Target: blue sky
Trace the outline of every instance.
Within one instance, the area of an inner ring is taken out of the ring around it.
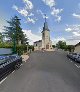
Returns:
[[[23,30],[27,36],[30,40],[29,41],[31,45],[33,42],[38,40],[41,39],[41,33],[44,21],[44,14],[48,15],[47,16],[47,20],[49,28],[51,31],[51,39],[53,42],[53,44],[56,44],[59,40],[63,40],[67,42],[67,44],[75,44],[79,42],[80,40],[80,0],[0,0],[0,30],[1,32],[5,30],[1,30],[4,28],[2,27],[7,25],[6,20],[8,20],[12,17],[16,15],[21,19],[21,26]]]

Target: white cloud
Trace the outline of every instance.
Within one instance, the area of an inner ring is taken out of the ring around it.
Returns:
[[[31,23],[35,24],[35,20],[31,18],[28,17],[27,20],[27,22],[31,22]]]
[[[3,26],[0,26],[0,31],[1,33],[5,31],[2,29],[4,29]]]
[[[75,40],[70,40],[66,41],[66,44],[69,45],[76,45],[79,41],[80,43],[80,40],[77,40],[73,39]]]
[[[73,32],[74,36],[80,36],[80,31],[76,32]]]
[[[55,6],[55,0],[42,0],[43,2],[51,8],[54,6]]]
[[[64,10],[62,9],[57,9],[54,7],[53,6],[51,14],[55,16],[56,16],[62,12]]]
[[[27,15],[28,17],[28,11],[24,9],[21,9],[17,11],[22,15],[26,17]]]
[[[42,0],[45,4],[49,6],[51,10],[51,15],[53,15],[56,19],[55,20],[56,22],[60,22],[61,20],[61,16],[58,14],[62,13],[63,9],[56,9],[55,7],[56,5],[55,0]]]
[[[4,26],[8,26],[7,22],[6,21],[3,17],[2,15],[0,18],[0,32],[4,32],[5,31],[4,28],[5,30]]]
[[[28,12],[25,8],[21,9],[20,9],[15,5],[14,4],[12,8],[14,9],[19,13],[25,17],[28,16]]]
[[[43,18],[45,18],[45,15],[41,10],[37,10],[37,13],[42,15]],[[47,16],[46,16],[47,19],[49,17]]]
[[[70,32],[73,30],[70,28],[66,28],[65,31]]]
[[[67,25],[67,29],[66,27],[65,31],[73,33],[71,35],[73,36],[70,37],[66,37],[68,38],[66,42],[68,43],[66,44],[70,44],[74,45],[79,42],[80,42],[80,25],[76,25],[78,24],[74,25]]]
[[[55,21],[60,22],[61,20],[61,16],[56,16],[56,17]]]
[[[76,45],[79,41],[80,43],[80,37],[78,36],[75,37],[74,35],[67,37],[66,41],[68,45]]]
[[[63,37],[59,37],[55,38],[52,38],[52,41],[55,46],[57,42],[60,41],[65,41],[67,40]]]
[[[79,34],[80,30],[80,25],[76,25],[78,24],[74,25],[67,25],[67,29],[66,27],[65,31],[70,32],[72,32],[75,36],[79,36],[75,34]]]
[[[80,19],[80,15],[79,15],[75,13],[71,14],[74,15],[72,16],[78,19]]]
[[[29,44],[32,45],[33,45],[33,42],[40,40],[41,40],[41,36],[39,35],[37,35],[31,32],[33,31],[29,30],[23,30],[23,31],[27,36],[29,40]]]
[[[16,11],[22,15],[27,19],[26,23],[29,23],[27,22],[31,23],[36,24],[34,23],[38,20],[33,16],[35,15],[31,12],[33,8],[33,5],[31,1],[29,0],[23,0],[23,1],[25,5],[23,8],[19,8],[15,5],[14,4],[12,8],[16,10]]]
[[[39,27],[38,30],[39,30],[38,32],[40,35],[43,29],[41,28],[43,27]]]
[[[33,15],[35,14],[31,13],[27,16],[35,16]]]
[[[55,21],[60,22],[61,20],[61,16],[58,15],[64,10],[62,9],[57,9],[54,7],[53,7],[51,12],[51,16],[52,15],[56,18]]]
[[[31,1],[29,0],[23,0],[24,4],[25,2],[26,8],[27,9],[33,9],[33,5]]]
[[[69,36],[66,38],[62,37],[52,38],[52,41],[55,46],[57,42],[60,41],[66,41],[66,44],[69,45],[76,45],[79,41],[80,43],[80,38],[78,37],[75,38],[74,36],[69,37]]]
[[[16,10],[18,10],[18,7],[15,5],[13,5],[12,8]]]

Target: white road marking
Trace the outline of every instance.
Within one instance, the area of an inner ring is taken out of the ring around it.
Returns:
[[[1,85],[7,78],[7,77],[3,79],[0,83]]]
[[[78,68],[80,68],[80,66],[79,66],[76,64],[74,65]]]
[[[22,63],[21,66],[23,65]]]
[[[12,73],[14,73],[16,71],[14,70]]]

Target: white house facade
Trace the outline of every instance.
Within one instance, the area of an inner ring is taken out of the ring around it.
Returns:
[[[80,41],[79,43],[75,45],[75,49],[74,52],[79,53],[80,53]]]

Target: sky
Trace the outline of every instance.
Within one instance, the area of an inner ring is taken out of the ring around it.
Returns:
[[[6,26],[8,25],[6,21],[6,20],[10,20],[10,18],[15,16],[16,14],[21,20],[21,26],[23,31],[27,36],[29,40],[29,43],[32,44],[36,41],[41,39],[41,33],[43,26],[44,22],[44,18],[45,18],[44,14],[46,14],[46,15],[48,26],[50,30],[50,34],[52,42],[54,45],[60,40],[66,41],[68,45],[74,45],[80,42],[80,0],[0,0],[0,32],[3,32],[4,26]]]

